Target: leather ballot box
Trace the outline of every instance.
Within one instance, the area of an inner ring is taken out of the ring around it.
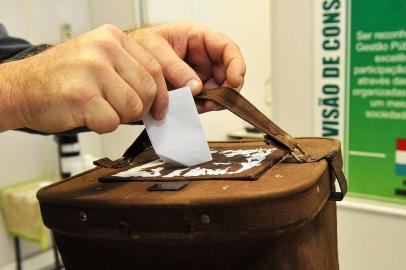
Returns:
[[[144,131],[128,149],[121,159],[113,161],[107,158],[96,161],[97,167],[41,189],[37,194],[44,222],[53,232],[66,269],[245,269],[291,269],[297,270],[338,269],[336,214],[336,200],[342,200],[346,192],[346,181],[341,169],[342,161],[339,141],[325,138],[293,138],[272,122],[237,92],[231,89],[221,88],[206,91],[196,98],[203,100],[214,100],[256,127],[265,134],[264,140],[250,141],[209,142],[213,157],[212,161],[187,168],[178,168],[159,161]]]

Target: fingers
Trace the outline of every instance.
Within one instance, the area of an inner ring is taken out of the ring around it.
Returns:
[[[221,85],[226,82],[227,78],[226,72],[225,68],[223,64],[218,64],[213,67],[213,77],[215,81],[218,85]]]
[[[211,100],[204,102],[202,112],[205,112],[219,110],[223,109],[223,107],[219,104],[213,101],[209,101]],[[220,86],[215,79],[211,79],[207,81],[204,86],[204,89],[210,89],[217,88]]]
[[[116,53],[114,61],[114,69],[112,69],[101,76],[101,87],[106,98],[117,112],[120,117],[121,123],[128,122],[132,120],[137,120],[143,117],[150,109],[157,93],[157,86],[154,79],[144,66],[131,56],[124,50],[120,51],[122,52]]]
[[[192,33],[189,38],[187,48],[188,53],[185,59],[187,63],[191,63],[196,72],[199,76],[204,82],[210,79],[212,75],[212,68],[213,64],[207,52],[203,37],[204,36],[200,34]]]
[[[222,75],[217,76],[220,69],[216,66],[223,66],[225,77],[225,81],[227,81],[232,88],[241,88],[246,69],[245,63],[239,48],[235,43],[225,36],[202,26],[190,24],[178,24],[166,24],[155,28],[155,32],[168,41],[178,56],[186,61],[195,71],[204,82],[214,77],[217,83],[221,85]]]
[[[83,112],[84,122],[87,127],[92,130],[100,134],[114,131],[120,123],[120,119],[116,112],[107,101],[100,96],[96,96],[90,100],[83,108]]]
[[[157,92],[157,85],[154,79],[146,67],[129,54],[119,43],[117,46],[109,45],[110,49],[106,53],[107,59],[111,60],[102,60],[93,71],[97,82],[103,96],[115,111],[119,118],[119,122],[124,123],[134,120],[139,120],[149,111],[156,96]],[[162,92],[166,93],[165,87]],[[158,81],[160,77],[156,76]]]
[[[119,117],[120,123],[124,123],[140,119],[144,115],[145,115],[152,103],[152,98],[156,93],[151,91],[149,94],[146,90],[136,92],[134,88],[129,85],[124,79],[116,74],[112,71],[109,76],[106,75],[103,80],[99,83],[105,98],[114,110]],[[142,87],[141,83],[136,81],[138,89]]]
[[[223,106],[213,101],[206,101],[203,103],[199,104],[198,109],[199,113],[202,113],[210,111],[214,111],[223,110],[224,108]],[[204,89],[211,89],[219,87],[217,80],[215,80],[211,79],[204,84]],[[231,86],[228,82],[229,81],[224,81],[221,85],[221,87],[225,87],[232,88],[237,91],[240,92],[241,89],[244,81],[242,82],[240,86],[236,88]],[[216,77],[216,76],[217,75],[213,76]],[[222,81],[219,79],[218,79],[218,80]]]
[[[121,46],[114,51],[110,56],[113,67],[110,71],[100,74],[100,82],[103,93],[108,101],[116,111],[120,118],[120,123],[125,123],[134,120],[140,120],[149,110],[155,119],[159,120],[163,118],[167,108],[168,102],[168,95],[165,82],[160,65],[144,48],[135,42],[129,42],[125,36],[121,42]]]
[[[210,111],[220,110],[224,108],[219,104],[215,102],[210,100],[205,100],[207,101],[198,101],[196,102],[196,106],[198,110],[199,113],[204,113]],[[213,79],[209,79],[211,80],[206,81],[203,88],[206,89],[211,89],[219,87],[219,86],[215,80]]]
[[[182,87],[186,85],[190,86],[193,95],[200,93],[202,89],[202,83],[199,77],[193,68],[192,68],[178,56],[174,50],[165,39],[156,37],[152,40],[140,40],[141,45],[149,51],[162,66],[163,74],[166,80],[172,85],[176,88]]]
[[[226,72],[227,81],[228,81],[231,87],[235,88],[240,87],[243,83],[243,78],[245,74],[246,70],[245,61],[244,63],[243,57],[237,45],[222,34],[211,31],[204,32],[204,40],[208,54],[214,63],[219,63],[224,65]]]
[[[157,92],[157,87],[154,79],[144,66],[133,58],[124,50],[117,50],[114,55],[114,61],[112,66],[107,65],[94,71],[96,76],[98,87],[101,93],[90,100],[85,106],[86,110],[84,114],[86,126],[99,133],[111,132],[121,123],[125,123],[134,120],[139,120],[149,111],[151,107]]]
[[[122,123],[134,120],[139,119],[151,110],[151,114],[158,120],[163,118],[167,108],[168,100],[168,96],[167,89],[160,65],[151,54],[136,42],[130,40],[128,36],[124,34],[119,34],[113,31],[113,35],[101,39],[101,44],[102,52],[112,65],[112,72],[100,74],[103,92],[106,97],[118,114]]]
[[[122,45],[126,52],[133,58],[141,64],[152,77],[155,83],[156,87],[156,94],[154,99],[150,110],[152,115],[155,119],[159,120],[163,118],[167,109],[168,103],[168,92],[162,69],[160,63],[144,48],[136,42],[131,40],[127,37],[122,40]],[[137,83],[134,82],[129,84],[133,86],[134,88]],[[126,71],[121,72],[126,74]],[[137,73],[132,75],[138,75]]]

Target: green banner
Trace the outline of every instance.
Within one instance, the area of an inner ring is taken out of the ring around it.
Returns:
[[[347,85],[346,104],[347,108],[346,121],[346,161],[350,192],[355,195],[359,195],[401,202],[406,202],[406,2],[402,0],[354,0],[348,3],[347,16],[347,41]]]

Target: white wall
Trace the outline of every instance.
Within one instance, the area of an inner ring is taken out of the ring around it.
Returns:
[[[272,60],[272,116],[275,121],[288,132],[295,136],[307,136],[312,135],[312,112],[313,104],[312,81],[312,48],[313,44],[312,39],[312,29],[313,25],[312,14],[312,0],[304,0],[300,1],[288,0],[272,0]]]
[[[103,24],[110,23],[115,25],[123,29],[127,29],[135,23],[136,19],[136,14],[134,14],[134,6],[136,1],[130,0],[121,0],[117,1],[105,0],[88,0],[89,4],[90,19],[92,27],[96,27]]]
[[[404,256],[406,237],[406,205],[402,205],[365,200],[347,197],[347,199],[339,205],[338,218],[339,244],[339,252],[341,269],[350,270],[366,269],[371,270],[380,270],[384,269],[393,270],[403,270],[406,268],[404,262]]]

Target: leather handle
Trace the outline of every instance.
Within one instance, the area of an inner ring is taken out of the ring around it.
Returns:
[[[218,103],[239,117],[251,124],[271,138],[272,141],[282,148],[292,153],[296,148],[302,152],[303,152],[299,145],[296,143],[295,139],[277,125],[274,123],[238,92],[231,88],[220,87],[220,88],[211,89],[203,91],[203,92],[194,98],[197,100],[211,100]]]
[[[256,127],[257,129],[266,134],[265,140],[270,141],[275,145],[291,154],[292,158],[297,162],[307,162],[307,155],[298,144],[292,136],[291,136],[274,123],[238,92],[231,88],[220,87],[218,88],[206,90],[197,96],[193,97],[197,100],[208,100],[215,101],[241,118]],[[151,143],[145,129],[143,132],[126,151],[123,156],[124,160],[135,156],[143,150],[151,146]],[[299,150],[301,154],[299,156],[295,154],[295,150]]]

